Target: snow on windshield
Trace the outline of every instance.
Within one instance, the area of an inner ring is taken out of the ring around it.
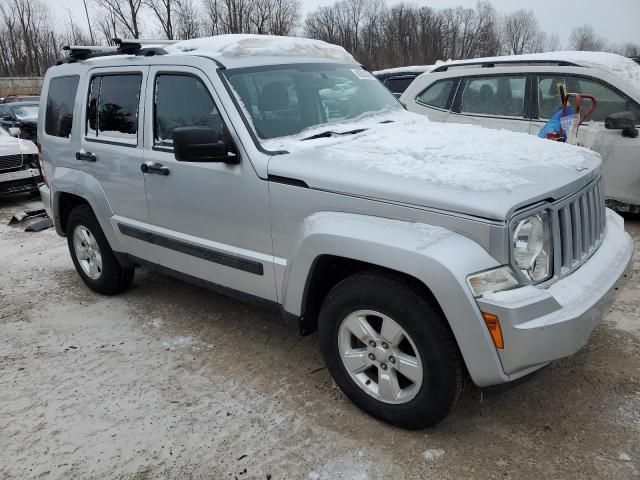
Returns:
[[[171,53],[184,53],[209,55],[213,57],[275,56],[319,57],[345,63],[356,63],[353,58],[344,48],[321,41],[303,38],[248,34],[230,34],[182,41],[167,47],[166,50]]]
[[[325,156],[341,164],[390,174],[409,179],[417,179],[433,185],[459,188],[478,191],[509,190],[532,183],[530,179],[531,169],[555,171],[560,167],[573,170],[596,155],[586,149],[550,141],[526,134],[500,130],[494,130],[472,125],[431,122],[424,116],[401,110],[383,112],[347,122],[331,125],[331,130],[339,133],[364,128],[368,130],[351,135],[337,135],[332,137],[301,141],[321,128],[308,129],[297,135],[264,141],[263,146],[270,150],[285,150],[292,153],[318,149],[323,151],[319,161]]]

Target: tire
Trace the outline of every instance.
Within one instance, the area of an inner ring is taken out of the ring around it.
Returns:
[[[334,380],[347,397],[367,413],[380,420],[407,429],[420,429],[433,426],[443,419],[463,395],[465,380],[465,368],[455,340],[442,313],[407,282],[384,272],[373,271],[355,274],[338,283],[325,298],[320,312],[318,329],[325,361]],[[346,351],[344,358],[356,358],[348,371],[341,351]],[[367,328],[360,330],[363,317],[374,332]],[[365,338],[359,338],[353,333],[354,329]],[[364,348],[367,353],[368,361],[362,354]],[[403,332],[398,337],[398,325]],[[375,344],[375,349],[368,343],[372,340]],[[389,339],[402,338],[400,342]],[[402,373],[410,374],[413,380]],[[367,360],[372,366],[366,366]]]
[[[78,274],[89,288],[99,293],[107,295],[115,295],[127,289],[132,283],[134,276],[134,268],[123,268],[117,260],[91,208],[86,205],[79,205],[72,209],[67,219],[67,226],[66,233],[70,254]],[[90,264],[92,259],[95,268],[92,269]],[[77,249],[76,243],[80,242]]]

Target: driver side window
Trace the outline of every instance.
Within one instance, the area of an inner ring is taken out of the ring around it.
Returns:
[[[173,148],[173,132],[176,128],[183,127],[203,126],[214,129],[219,139],[223,136],[224,124],[217,108],[206,87],[201,80],[193,76],[184,74],[160,74],[156,77],[155,86],[154,125],[154,147]]]

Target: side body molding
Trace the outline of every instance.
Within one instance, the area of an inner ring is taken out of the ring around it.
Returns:
[[[476,303],[466,283],[467,274],[499,266],[497,262],[480,246],[468,238],[440,227],[425,224],[386,219],[372,216],[337,212],[318,212],[306,218],[294,236],[287,257],[287,265],[283,285],[283,307],[287,312],[297,315],[302,314],[307,279],[317,258],[322,255],[333,255],[366,262],[410,275],[425,284],[433,293],[449,323],[459,346],[470,374],[477,385],[484,386],[507,381],[508,377],[503,370]]]

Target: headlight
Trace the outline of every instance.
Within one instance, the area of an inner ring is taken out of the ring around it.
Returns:
[[[542,212],[526,218],[518,222],[514,231],[512,240],[513,244],[513,253],[516,266],[529,280],[535,283],[541,282],[549,278],[552,273],[552,261],[551,238],[549,232],[549,220],[547,212]]]
[[[467,281],[473,293],[474,297],[479,297],[487,293],[491,293],[506,290],[512,289],[519,286],[519,282],[516,278],[512,269],[508,266],[503,266],[494,269],[476,273],[468,276]]]

